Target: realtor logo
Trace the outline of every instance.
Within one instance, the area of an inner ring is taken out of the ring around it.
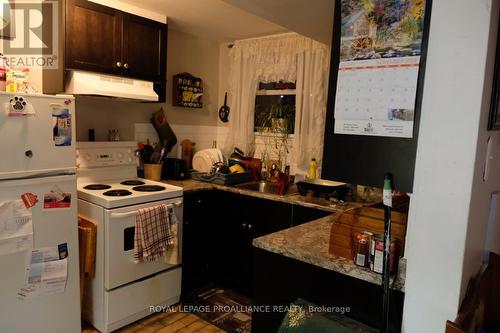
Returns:
[[[0,0],[2,8],[2,15],[0,23],[0,35],[2,39],[3,53],[9,66],[18,67],[36,67],[57,68],[58,64],[58,28],[59,22],[58,1],[15,0],[17,1]]]

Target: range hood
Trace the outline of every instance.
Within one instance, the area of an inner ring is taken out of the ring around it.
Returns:
[[[92,95],[112,97],[144,101],[158,101],[158,97],[153,88],[153,82],[133,79],[116,76],[90,72],[74,70],[70,70],[67,74],[68,76],[66,82],[65,92],[74,95]]]

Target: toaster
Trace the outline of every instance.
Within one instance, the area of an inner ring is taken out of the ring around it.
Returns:
[[[187,178],[187,174],[185,166],[183,160],[175,158],[166,158],[163,163],[162,172],[162,179],[173,180],[181,180]]]

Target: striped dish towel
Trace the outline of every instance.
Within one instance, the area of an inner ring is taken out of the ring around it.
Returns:
[[[134,245],[134,258],[136,262],[151,261],[156,261],[162,257],[167,249],[173,246],[174,242],[174,234],[172,233],[169,209],[165,204],[142,209],[137,212],[135,224]]]

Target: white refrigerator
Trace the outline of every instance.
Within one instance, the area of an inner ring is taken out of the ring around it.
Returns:
[[[73,96],[56,96],[0,93],[0,332],[80,333],[79,264],[75,152],[75,102]]]

